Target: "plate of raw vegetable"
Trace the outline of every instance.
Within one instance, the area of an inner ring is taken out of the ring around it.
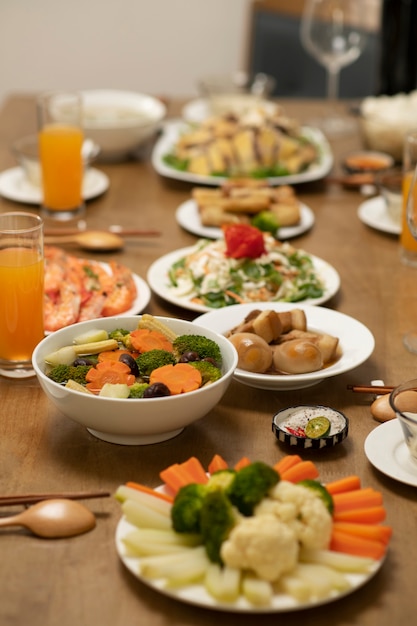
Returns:
[[[274,466],[244,457],[231,466],[216,453],[206,469],[196,457],[169,466],[160,472],[162,486],[153,489],[136,482],[128,482],[119,486],[115,493],[123,514],[116,531],[116,549],[123,563],[135,577],[164,595],[198,606],[230,612],[277,613],[309,608],[332,602],[353,592],[368,582],[382,567],[393,529],[383,523],[386,515],[381,492],[369,487],[362,487],[359,476],[351,475],[323,484],[314,463],[295,454],[282,457]]]

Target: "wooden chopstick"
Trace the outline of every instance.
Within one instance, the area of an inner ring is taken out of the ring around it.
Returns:
[[[93,491],[91,492],[68,492],[54,493],[32,494],[9,496],[0,496],[0,506],[19,504],[30,504],[49,499],[69,499],[76,500],[94,498],[107,497],[111,496],[109,492],[101,491]]]
[[[361,393],[376,393],[379,395],[391,393],[395,387],[391,386],[379,385],[373,385],[375,386],[370,385],[366,386],[367,385],[347,385],[347,389],[348,389],[354,392]]]

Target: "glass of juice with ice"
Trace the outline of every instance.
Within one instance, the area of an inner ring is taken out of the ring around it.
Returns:
[[[39,152],[41,168],[42,194],[42,216],[60,220],[69,220],[80,216],[85,210],[82,192],[83,178],[83,167],[82,150],[83,140],[82,117],[82,99],[80,94],[69,92],[55,92],[40,95],[37,102],[39,137]]]
[[[34,375],[31,360],[33,350],[44,337],[43,308],[44,294],[44,270],[43,221],[38,215],[22,212],[0,213],[0,283],[2,287],[2,295],[0,299],[0,375],[15,378],[22,378]]]

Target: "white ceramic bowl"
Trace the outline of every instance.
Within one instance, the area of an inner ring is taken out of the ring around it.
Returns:
[[[84,111],[84,125],[85,135],[98,144],[100,148],[100,161],[121,161],[139,149],[158,129],[166,114],[166,106],[159,100],[149,95],[129,91],[109,90],[88,90],[82,92]]]
[[[93,328],[99,327],[109,331],[121,328],[132,330],[137,327],[139,316],[115,317],[78,323],[47,336],[35,348],[32,359],[34,369],[42,388],[52,403],[67,417],[83,425],[96,437],[109,442],[128,445],[142,445],[160,442],[178,435],[186,426],[208,414],[222,398],[231,380],[237,364],[237,352],[227,339],[194,323],[174,318],[157,318],[166,323],[176,334],[203,334],[219,344],[223,358],[223,375],[218,381],[195,391],[173,396],[135,400],[98,397],[69,389],[50,380],[44,373],[45,368],[44,357],[59,348],[72,343],[73,338]]]
[[[351,370],[363,363],[372,353],[375,345],[374,337],[367,327],[358,321],[342,313],[322,307],[297,303],[257,302],[252,304],[239,304],[210,312],[196,318],[196,324],[223,335],[242,322],[249,313],[256,309],[260,310],[271,309],[279,312],[294,309],[301,309],[305,311],[308,329],[319,332],[330,334],[339,338],[339,344],[342,353],[340,358],[330,366],[317,371],[303,374],[274,375],[253,373],[237,368],[234,375],[235,379],[242,383],[252,387],[269,390],[290,390],[311,387],[326,378],[332,377]]]

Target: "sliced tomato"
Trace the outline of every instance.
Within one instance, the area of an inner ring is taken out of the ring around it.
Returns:
[[[262,232],[253,226],[245,224],[232,224],[224,227],[223,229],[226,246],[226,256],[232,258],[238,259],[243,258],[257,258],[266,252],[264,241],[264,236]]]

